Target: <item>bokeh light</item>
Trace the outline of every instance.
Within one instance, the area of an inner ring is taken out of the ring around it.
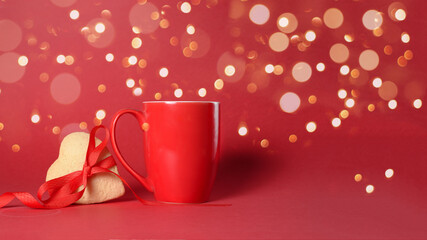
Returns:
[[[305,82],[310,79],[310,78],[312,74],[312,70],[309,64],[305,62],[299,62],[295,64],[292,69],[292,75],[295,80],[299,82]]]
[[[361,174],[357,174],[354,176],[354,180],[357,182],[360,182],[362,179],[362,175]]]
[[[396,11],[394,15],[395,17],[398,21],[402,21],[405,20],[406,16],[406,14],[405,10],[401,9],[399,9],[397,10]]]
[[[105,25],[102,23],[97,23],[95,26],[95,31],[98,33],[103,33],[105,30]]]
[[[296,30],[298,23],[297,19],[294,14],[290,13],[282,13],[277,19],[277,26],[280,31],[286,33],[290,33]]]
[[[347,97],[347,91],[343,89],[338,90],[338,94],[337,92],[339,98],[342,99],[343,99]]]
[[[347,99],[345,102],[345,106],[348,108],[353,108],[355,105],[355,100],[351,98]]]
[[[111,53],[107,53],[109,54],[106,54],[105,58],[107,62],[112,62],[114,59],[114,55]]]
[[[50,92],[53,99],[57,102],[61,104],[70,104],[76,101],[80,95],[81,88],[80,83],[76,76],[73,75],[69,73],[62,73],[55,76],[55,77],[52,81],[50,87]]]
[[[283,111],[287,113],[293,113],[298,110],[299,107],[301,103],[301,101],[298,95],[292,92],[288,92],[284,94],[283,94],[281,98],[280,99],[279,104],[282,110]]]
[[[135,56],[130,56],[128,59],[128,63],[131,65],[135,65],[138,61],[137,57]]]
[[[394,100],[390,100],[388,103],[388,107],[393,110],[397,108],[397,101],[393,99]]]
[[[404,32],[401,34],[401,41],[404,43],[408,43],[410,41],[410,37],[408,33]]]
[[[330,49],[329,54],[330,58],[336,63],[344,63],[349,57],[349,50],[345,45],[340,43],[335,43],[337,44],[332,45]]]
[[[297,141],[297,136],[295,134],[291,134],[288,139],[289,139],[289,142],[294,143]]]
[[[146,3],[141,5],[142,4],[135,4],[131,9],[129,15],[129,20],[134,32],[137,33],[148,34],[153,32],[157,30],[158,29],[160,20],[157,18],[153,19],[151,16],[153,12],[159,12],[158,8],[153,4],[149,2]]]
[[[317,71],[322,72],[325,70],[325,64],[320,62],[320,64],[319,62],[316,66]]]
[[[370,194],[373,193],[374,189],[374,186],[372,185],[367,185],[365,191],[366,189],[366,193]]]
[[[281,52],[285,50],[286,50],[289,45],[289,39],[286,34],[285,34],[281,32],[276,32],[271,35],[269,39],[269,45],[272,50],[276,52]]]
[[[382,83],[378,90],[378,93],[381,98],[382,99],[387,101],[393,99],[397,96],[398,92],[398,90],[397,86],[394,82],[388,81],[386,81]]]
[[[177,98],[181,98],[183,95],[183,90],[179,88],[177,89],[175,89],[174,94],[175,97]]]
[[[379,64],[379,57],[377,53],[374,50],[368,49],[362,52],[359,57],[359,63],[361,67],[365,70],[370,71],[375,69]]]
[[[20,147],[18,144],[13,144],[11,148],[12,150],[12,152],[19,152],[21,148]]]
[[[21,43],[22,39],[22,31],[19,25],[12,21],[8,19],[2,19],[0,22],[0,33],[0,51],[4,51],[4,52],[13,50]]]
[[[341,111],[339,115],[341,119],[345,119],[349,117],[349,111],[344,109],[344,110]]]
[[[332,126],[335,127],[335,128],[340,126],[341,124],[341,120],[338,118],[333,118],[331,122]]]
[[[139,37],[135,37],[134,39],[133,37],[131,44],[134,49],[137,49],[141,47],[142,45],[142,41]]]
[[[369,104],[367,108],[369,112],[373,112],[375,109],[375,105],[373,104]]]
[[[133,93],[134,96],[141,96],[143,92],[142,89],[143,88],[137,87],[135,88],[134,88],[132,93]]]
[[[338,28],[342,25],[344,21],[344,17],[342,13],[339,9],[335,8],[331,8],[327,10],[326,10],[323,16],[323,20],[325,24],[328,28],[334,29]]]
[[[105,110],[101,109],[97,111],[96,114],[96,118],[100,120],[103,120],[106,116],[106,114]]]
[[[263,148],[267,148],[269,145],[269,140],[267,139],[262,139],[260,143],[260,146]]]
[[[183,2],[180,7],[180,10],[184,13],[190,13],[191,11],[191,7],[190,3],[186,2]]]
[[[415,99],[413,102],[413,104],[414,108],[419,109],[422,107],[422,100],[420,99]]]
[[[274,69],[274,66],[271,64],[267,64],[265,67],[265,72],[268,73],[273,73]]]
[[[377,77],[373,79],[372,84],[375,88],[380,88],[382,85],[382,79],[378,77]]]
[[[383,19],[381,13],[376,10],[369,10],[365,12],[362,18],[362,22],[366,29],[367,28],[369,30],[373,30],[380,27],[382,24],[383,23]]]
[[[18,59],[18,64],[23,67],[27,65],[28,63],[28,58],[25,56],[20,56]]]
[[[254,23],[258,25],[262,25],[266,23],[269,19],[270,15],[270,12],[268,8],[264,5],[260,4],[256,4],[250,9],[249,16],[250,20]]]
[[[312,121],[313,122],[309,122],[306,124],[306,128],[307,132],[312,133],[315,131],[316,131],[317,127],[316,123]]]
[[[393,177],[394,175],[394,170],[392,169],[387,169],[385,172],[385,177],[389,179]]]
[[[164,78],[166,78],[168,76],[169,72],[169,70],[165,67],[161,68],[159,71],[159,75]]]
[[[207,93],[207,90],[204,88],[200,88],[198,91],[198,95],[201,97],[205,97]]]
[[[63,55],[58,55],[56,59],[56,61],[60,64],[65,63],[65,56]]]
[[[242,126],[238,128],[238,134],[241,136],[246,136],[248,134],[248,130],[246,126]]]
[[[129,88],[133,88],[135,86],[135,82],[134,79],[129,78],[129,79],[126,80],[126,86]]]
[[[316,39],[316,35],[314,31],[310,30],[305,33],[305,37],[308,42],[311,42],[315,40]]]
[[[214,83],[214,87],[218,90],[220,90],[224,87],[224,83],[222,79],[217,79]]]
[[[69,15],[72,20],[74,20],[78,19],[80,14],[78,10],[74,10],[70,11]]]
[[[39,123],[40,121],[40,116],[37,114],[33,114],[31,117],[31,122],[34,123]]]

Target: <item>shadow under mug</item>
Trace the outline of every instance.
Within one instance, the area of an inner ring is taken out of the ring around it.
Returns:
[[[114,115],[111,125],[111,139],[113,150],[119,160],[123,165],[145,188],[154,193],[156,200],[161,202],[182,203],[200,203],[208,201],[215,177],[219,158],[219,102],[191,101],[149,101],[142,103],[142,111],[126,109],[118,112]],[[121,116],[128,113],[135,117],[138,121],[144,135],[144,153],[147,176],[143,177],[134,170],[123,158],[117,144],[115,131],[117,122]]]

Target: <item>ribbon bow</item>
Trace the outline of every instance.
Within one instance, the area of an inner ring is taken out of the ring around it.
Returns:
[[[98,159],[102,151],[106,146],[109,139],[109,133],[107,128],[101,125],[91,130],[85,163],[84,164],[82,170],[76,171],[58,178],[53,179],[42,184],[38,190],[37,195],[38,200],[28,192],[6,192],[0,196],[0,208],[6,205],[16,198],[30,208],[47,209],[60,208],[68,206],[80,199],[84,193],[87,185],[88,178],[97,173],[108,172],[113,174],[120,178],[125,185],[129,188],[140,202],[147,205],[158,205],[157,203],[144,200],[139,197],[124,179],[117,174],[108,169],[116,165],[112,155],[100,161]],[[102,128],[106,130],[106,135],[104,140],[99,145],[95,147],[95,135],[98,129]],[[49,195],[45,200],[41,200],[46,193]],[[82,187],[79,191],[79,187]]]

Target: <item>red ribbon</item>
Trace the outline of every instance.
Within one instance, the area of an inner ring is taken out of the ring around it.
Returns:
[[[146,205],[162,205],[185,206],[232,206],[229,204],[179,204],[179,205],[148,201],[139,197],[136,193],[124,179],[116,173],[108,169],[116,165],[112,155],[98,162],[97,161],[101,153],[108,143],[109,137],[109,133],[107,128],[101,125],[91,130],[85,163],[82,170],[73,172],[64,176],[48,181],[41,185],[38,191],[37,196],[38,200],[28,192],[6,192],[0,196],[0,208],[4,207],[16,198],[30,208],[45,209],[50,209],[66,207],[74,203],[81,198],[86,188],[88,178],[95,174],[106,172],[114,174],[129,188],[137,199],[142,203]],[[102,128],[106,130],[106,135],[104,140],[99,145],[95,147],[95,135],[98,129]],[[44,200],[42,200],[43,196],[47,193],[48,197]],[[81,190],[77,191],[80,186],[84,186]]]
[[[41,185],[38,191],[37,196],[38,200],[28,192],[6,192],[0,196],[0,208],[10,203],[15,197],[29,208],[47,209],[60,208],[68,206],[74,203],[81,198],[86,188],[88,178],[95,174],[106,172],[111,173],[119,177],[124,184],[128,187],[139,201],[146,205],[159,205],[162,203],[147,201],[139,197],[135,192],[123,178],[117,174],[108,169],[116,165],[112,155],[98,162],[97,161],[101,152],[106,146],[109,139],[109,134],[107,128],[101,125],[92,129],[89,140],[85,163],[82,170],[73,172],[64,176],[48,181]],[[106,130],[106,136],[102,143],[95,147],[95,135],[98,129],[102,128]],[[47,193],[48,197],[44,200],[42,200],[43,196]],[[80,186],[84,186],[81,190],[77,191]]]

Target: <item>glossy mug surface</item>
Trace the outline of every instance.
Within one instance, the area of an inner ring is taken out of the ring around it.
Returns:
[[[156,199],[162,202],[185,203],[200,203],[208,201],[216,173],[219,156],[219,102],[187,101],[154,101],[152,102],[142,102],[142,111],[126,109],[119,111],[114,115],[111,125],[112,147],[118,159],[129,172],[144,186],[150,191],[154,193]],[[115,130],[117,122],[122,115],[128,113],[135,117],[138,121],[144,135],[144,152],[147,176],[143,177],[134,170],[123,158],[117,144]]]

